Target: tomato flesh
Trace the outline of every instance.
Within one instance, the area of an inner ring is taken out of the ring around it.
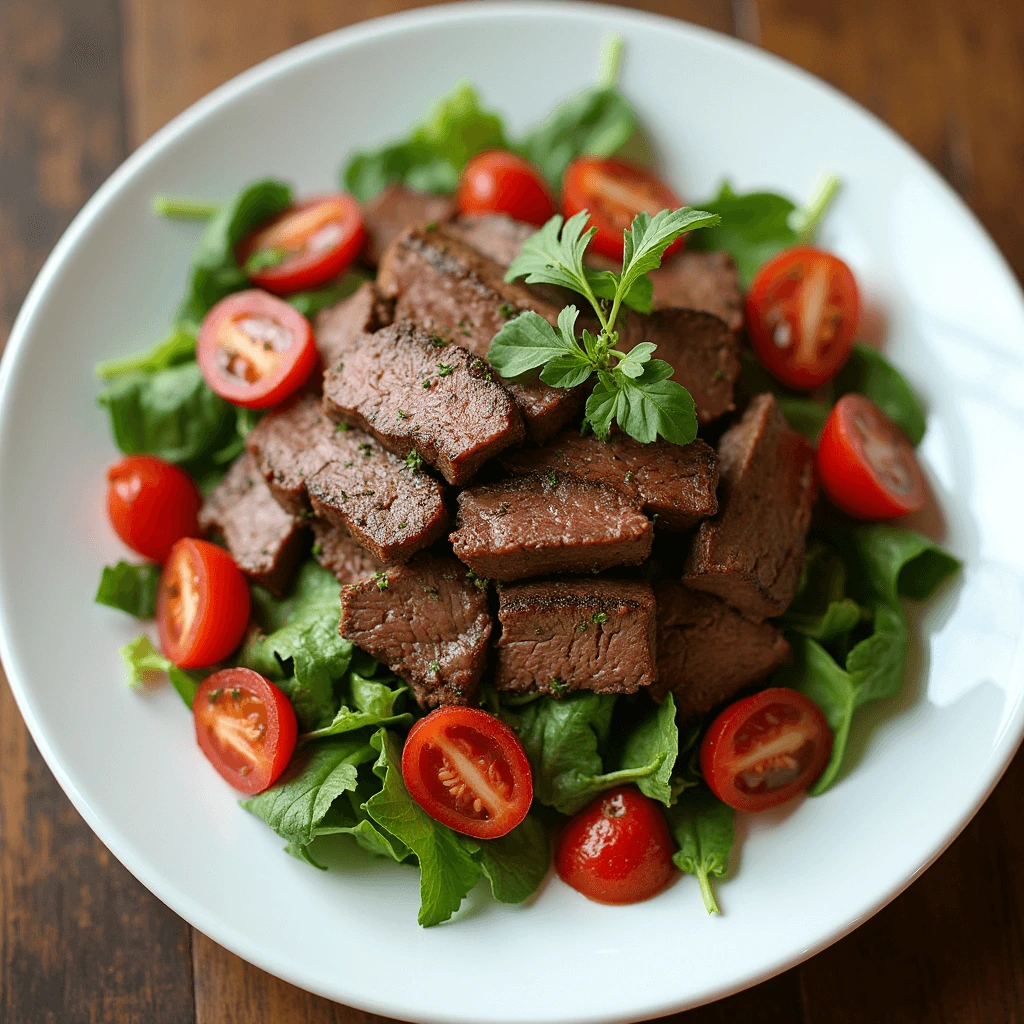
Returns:
[[[226,551],[207,541],[186,538],[178,541],[172,548],[161,575],[157,597],[157,618],[162,650],[166,657],[181,668],[201,668],[214,664],[229,655],[239,645],[248,623],[250,611],[250,592],[244,576]]]
[[[869,520],[888,520],[922,508],[927,501],[927,488],[912,444],[900,428],[865,396],[851,393],[841,398],[830,413],[823,428],[817,454],[817,470],[824,491],[839,508],[853,516]]]
[[[763,366],[783,383],[796,389],[812,389],[832,380],[849,357],[861,315],[861,302],[856,282],[848,266],[836,256],[816,248],[803,246],[788,249],[765,264],[754,278],[746,298],[746,323],[753,350]]]
[[[667,186],[646,169],[619,159],[603,159],[584,156],[572,161],[567,168],[563,180],[563,213],[568,218],[584,210],[589,211],[591,224],[597,231],[590,245],[591,250],[616,260],[621,260],[624,252],[624,231],[629,228],[638,212],[647,212],[652,216],[663,209],[676,209],[683,205],[678,196]],[[662,259],[666,259],[682,247],[685,238],[679,238],[666,249]]]
[[[258,794],[274,783],[287,766],[295,747],[297,735],[297,721],[293,708],[284,693],[258,673],[247,668],[231,668],[212,674],[198,688],[193,705],[197,743],[218,772],[235,788],[247,794]]]
[[[362,250],[367,238],[359,203],[345,192],[309,199],[284,212],[244,239],[237,249],[236,258],[253,284],[279,296],[320,286],[345,272]]]
[[[554,205],[544,180],[534,166],[520,156],[507,151],[493,150],[482,153],[471,159],[462,172],[456,197],[460,213],[465,215],[504,214],[520,221],[540,226],[554,215]]]
[[[438,709],[418,721],[409,732],[403,749],[402,772],[408,792],[430,817],[459,832],[478,838],[495,838],[505,835],[523,821],[532,801],[532,778],[529,763],[515,732],[507,725],[483,710],[458,706],[446,706]]]
[[[653,802],[633,787],[620,787],[601,795],[570,821],[561,834],[555,858],[556,869],[562,880],[591,900],[608,904],[628,904],[642,901],[660,893],[676,875],[672,859],[675,848],[664,817]]]
[[[183,537],[199,534],[197,516],[202,499],[191,478],[180,468],[154,456],[136,455],[121,460],[108,469],[107,511],[114,530],[125,544],[144,557],[160,563],[164,561],[174,543]]]
[[[230,295],[212,307],[201,324],[197,346],[197,358],[205,380],[214,392],[228,401],[248,408],[263,409],[279,403],[306,382],[319,360],[311,325],[308,320],[287,303],[262,291],[248,290]]]
[[[806,696],[790,688],[778,687],[768,689],[732,704],[715,719],[705,735],[700,750],[701,769],[710,788],[722,801],[740,811],[757,812],[778,806],[809,787],[823,772],[831,755],[832,733],[820,709]]]

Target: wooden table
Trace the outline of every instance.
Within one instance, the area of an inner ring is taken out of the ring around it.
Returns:
[[[23,296],[51,246],[85,200],[130,151],[184,107],[234,74],[281,49],[346,24],[418,4],[396,0],[0,0],[0,341],[5,339]],[[230,1024],[362,1024],[380,1019],[310,996],[249,966],[192,929],[157,901],[113,859],[66,800],[29,738],[4,680],[0,680],[0,1024],[107,1022]],[[1024,5],[1016,0],[639,0],[632,5],[679,16],[764,46],[827,79],[880,116],[931,161],[972,206],[1021,277],[1024,271]],[[826,1024],[841,1022],[1018,1022],[1024,1017],[1024,830],[1020,814],[1023,754],[964,833],[922,879],[863,927],[818,957],[750,991],[670,1020]],[[800,114],[780,109],[779,119]]]

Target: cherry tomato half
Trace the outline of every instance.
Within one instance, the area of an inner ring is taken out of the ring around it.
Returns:
[[[259,290],[248,290],[229,295],[212,307],[202,322],[198,336],[197,357],[204,378],[214,392],[228,401],[248,408],[261,409],[277,404],[303,385],[319,361],[311,325],[306,318],[286,302]]]
[[[700,748],[700,765],[707,783],[718,798],[739,811],[757,812],[773,808],[808,788],[823,773],[831,754],[832,732],[817,705],[798,691],[782,687],[768,689],[730,705],[714,721],[705,735]]]
[[[555,211],[550,193],[538,170],[526,160],[511,152],[500,150],[492,150],[480,154],[470,160],[461,174],[456,197],[460,213],[467,215],[502,213],[517,220],[540,226],[553,216]]]
[[[570,163],[563,178],[563,213],[568,218],[583,210],[589,210],[591,225],[598,229],[589,247],[594,251],[616,260],[622,260],[624,248],[624,231],[630,227],[636,214],[645,211],[653,215],[663,209],[676,209],[683,205],[677,195],[648,170],[619,159],[601,159],[593,157],[580,157]],[[681,238],[665,249],[664,260],[682,247],[685,239]]]
[[[437,709],[414,724],[406,739],[402,759],[403,778],[411,796],[432,818],[457,831],[478,838],[495,838],[505,835],[524,820],[532,800],[532,778],[529,764],[516,734],[509,726],[483,710],[458,706],[448,706]]]
[[[571,820],[561,834],[555,858],[556,869],[562,880],[591,900],[608,904],[630,904],[658,895],[674,877],[672,858],[675,848],[664,817],[653,801],[633,787],[622,787],[605,792]]]
[[[201,749],[222,777],[237,790],[250,795],[261,792],[273,784],[285,769],[295,748],[297,733],[297,719],[291,704],[283,692],[255,671],[245,668],[230,668],[212,674],[198,688],[193,704],[196,738]]]
[[[827,495],[840,509],[858,518],[873,520],[888,520],[921,509],[927,500],[927,488],[912,444],[900,428],[864,395],[851,393],[841,398],[830,412],[822,431],[817,454],[817,469],[821,484]]]
[[[248,623],[250,611],[250,593],[246,580],[228,553],[210,542],[193,539],[182,539],[173,546],[161,575],[157,597],[157,617],[161,646],[165,656],[181,668],[200,668],[214,664],[227,656],[239,645]]]
[[[813,247],[796,247],[784,251],[764,265],[755,276],[747,295],[745,307],[747,327],[754,352],[764,367],[784,384],[800,389],[812,389],[832,379],[848,359],[861,316],[861,303],[856,282],[848,266],[836,256]]]
[[[147,455],[133,455],[125,458],[111,466],[107,473],[108,484],[107,501],[108,515],[116,533],[125,544],[144,557],[160,563],[165,560],[173,544],[183,537],[194,536],[199,533],[197,517],[201,502],[199,493],[191,478],[177,466],[156,457]]]
[[[343,192],[309,199],[285,211],[245,238],[237,248],[236,259],[256,286],[278,295],[287,295],[303,290],[316,288],[346,271],[362,250],[366,240],[366,233],[359,204],[354,198]]]

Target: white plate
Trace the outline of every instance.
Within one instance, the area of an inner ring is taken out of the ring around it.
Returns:
[[[1022,731],[1021,635],[1024,616],[1024,536],[1020,527],[1024,312],[1021,293],[995,247],[960,201],[921,159],[870,115],[805,73],[740,43],[682,24],[613,8],[518,3],[437,8],[360,25],[296,48],[239,77],[186,112],[133,155],[78,215],[44,267],[13,329],[0,379],[0,649],[20,708],[49,766],[94,831],[142,882],[189,922],[247,960],[304,988],[383,1014],[422,1021],[604,1021],[645,1018],[699,1004],[766,978],[831,943],[889,901],[943,850],[987,796],[1019,743]],[[822,170],[837,169],[846,183],[823,237],[853,265],[871,302],[888,319],[888,350],[931,407],[923,457],[945,519],[947,545],[967,563],[965,573],[923,614],[903,695],[859,715],[851,742],[851,770],[829,794],[741,824],[733,878],[719,887],[724,916],[708,918],[691,876],[654,901],[621,910],[594,905],[555,881],[529,906],[502,909],[477,890],[455,923],[428,931],[416,927],[417,873],[350,851],[335,871],[320,873],[282,853],[280,839],[242,810],[193,744],[190,722],[169,687],[146,698],[126,690],[116,648],[136,632],[133,622],[91,602],[100,566],[122,554],[102,514],[103,469],[116,455],[94,398],[93,363],[156,341],[180,296],[195,226],[154,221],[148,200],[159,191],[221,198],[263,173],[293,180],[301,193],[330,187],[347,152],[398,135],[459,77],[468,77],[518,130],[590,80],[602,36],[614,29],[627,43],[622,85],[644,118],[665,176],[687,197],[707,196],[726,173],[739,188],[762,186],[805,197]]]

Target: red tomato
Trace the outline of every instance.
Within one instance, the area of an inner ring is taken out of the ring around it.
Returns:
[[[222,660],[239,645],[249,620],[250,594],[246,580],[228,553],[219,547],[204,540],[182,539],[173,546],[161,575],[157,597],[157,618],[162,649],[165,656],[181,668],[202,668]]]
[[[927,489],[912,444],[900,428],[865,396],[851,393],[840,399],[830,413],[823,428],[817,454],[817,468],[822,487],[828,496],[840,509],[858,518],[873,520],[891,519],[922,508],[927,500]]]
[[[359,203],[348,194],[338,193],[309,199],[285,211],[245,238],[238,246],[236,258],[243,270],[251,259],[254,265],[245,271],[250,280],[259,287],[278,295],[286,295],[320,286],[343,273],[361,252],[367,238]]]
[[[808,788],[823,772],[831,755],[832,733],[821,711],[809,698],[791,688],[778,687],[768,689],[730,705],[714,721],[705,735],[700,748],[700,763],[705,779],[717,797],[737,810],[755,812],[773,808]]]
[[[848,359],[860,319],[861,303],[856,282],[848,266],[834,255],[812,247],[796,247],[784,251],[764,265],[755,276],[747,295],[745,307],[747,327],[753,349],[764,367],[785,384],[798,389],[812,389],[832,379]]]
[[[233,404],[260,410],[278,404],[305,383],[319,360],[311,325],[308,320],[288,303],[259,290],[247,290],[230,295],[213,306],[204,318],[198,335],[197,358],[206,382],[215,393]]]
[[[297,720],[291,704],[283,692],[255,671],[245,668],[230,668],[212,674],[198,687],[193,706],[197,742],[203,752],[223,778],[236,789],[250,795],[261,792],[273,784],[285,769],[295,748],[297,733]]]
[[[483,710],[459,706],[448,706],[437,709],[414,724],[406,739],[402,759],[402,772],[408,792],[430,817],[459,832],[478,838],[495,838],[505,835],[524,820],[532,800],[532,778],[529,764],[517,736],[509,726]]]
[[[608,904],[630,904],[658,895],[675,875],[672,857],[675,848],[664,818],[654,802],[632,787],[622,787],[605,792],[571,820],[560,835],[555,861],[557,871],[562,880],[591,900]]]
[[[663,209],[677,209],[683,204],[672,190],[648,170],[619,159],[602,159],[584,156],[576,159],[567,167],[563,180],[563,213],[568,218],[583,210],[590,211],[590,224],[598,229],[589,247],[594,251],[616,260],[622,260],[624,248],[624,231],[630,227],[636,214],[645,211],[653,215]],[[663,259],[670,256],[683,246],[684,240],[680,238],[666,249]]]
[[[517,220],[540,226],[553,216],[555,211],[551,196],[541,175],[531,163],[513,153],[501,150],[492,150],[480,154],[469,161],[461,175],[456,197],[460,213],[470,215],[503,213]]]
[[[107,510],[114,530],[124,543],[145,558],[162,563],[175,542],[183,537],[194,536],[199,533],[197,515],[201,502],[199,492],[189,475],[176,466],[154,456],[134,455],[115,463],[108,471]]]

